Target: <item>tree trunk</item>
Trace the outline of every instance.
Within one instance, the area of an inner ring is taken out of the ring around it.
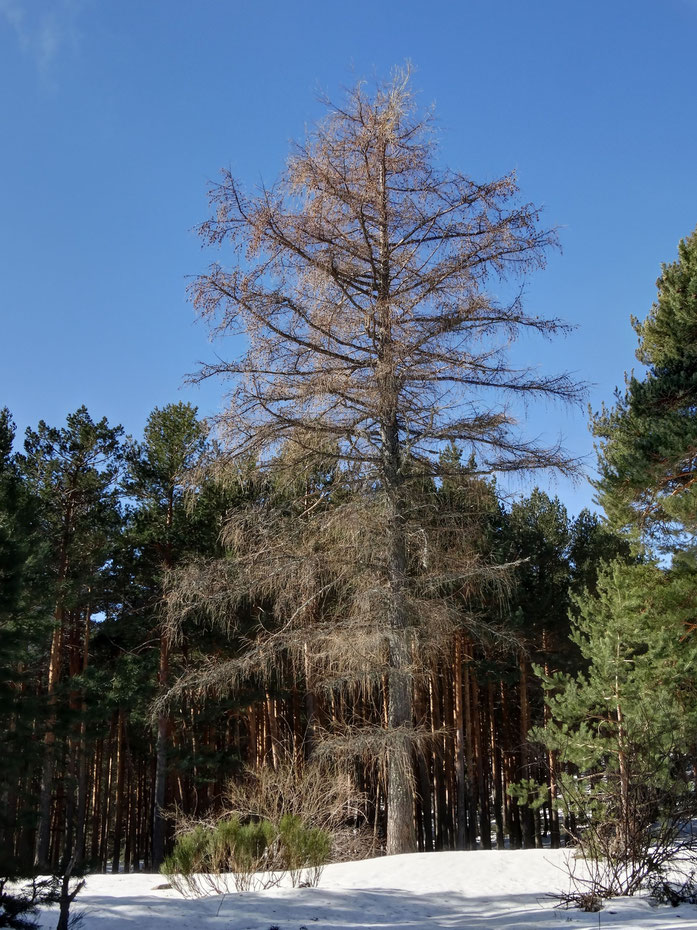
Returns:
[[[491,834],[488,781],[488,760],[485,743],[483,736],[482,715],[479,696],[480,694],[475,669],[470,670],[472,689],[472,713],[474,732],[474,743],[476,763],[477,793],[479,804],[479,830],[482,849],[491,849]]]
[[[387,796],[388,804],[387,829],[387,855],[416,851],[416,842],[413,802],[413,765],[411,732],[413,728],[412,686],[410,651],[406,636],[407,616],[405,597],[406,555],[403,528],[395,506],[389,522],[388,533],[389,558],[388,567],[390,588],[388,702]]]
[[[155,788],[153,799],[152,840],[152,867],[157,870],[164,860],[165,852],[165,822],[164,813],[166,798],[168,747],[170,732],[170,718],[166,712],[160,711],[158,718],[156,753]],[[162,625],[160,631],[160,657],[158,682],[161,693],[165,693],[169,684],[169,664],[170,646],[166,631]],[[172,569],[173,561],[169,532],[173,524],[174,502],[175,487],[173,483],[169,486],[165,525],[167,533],[163,563],[164,569]]]
[[[102,871],[106,871],[106,867],[108,852],[107,848],[109,832],[109,825],[111,802],[111,794],[114,766],[114,741],[116,733],[117,715],[112,716],[105,760],[103,792],[100,816],[99,858]]]
[[[455,659],[454,678],[455,700],[454,704],[455,712],[455,753],[456,789],[457,793],[456,804],[456,849],[463,850],[467,848],[466,778],[465,761],[465,728],[463,698],[463,685],[462,666],[463,662],[462,647],[462,633],[458,632],[455,636]]]
[[[552,849],[560,848],[560,829],[559,812],[557,808],[558,783],[557,772],[557,758],[555,750],[549,749],[547,753],[548,779],[548,796],[550,831],[550,843]],[[549,661],[549,633],[543,629],[542,636],[542,641],[544,656],[544,674],[548,679],[551,673]],[[543,715],[544,729],[548,728],[551,717],[551,713],[547,699],[545,697]]]
[[[432,781],[429,769],[429,761],[425,754],[419,754],[416,762],[417,766],[419,819],[417,819],[419,839],[419,848],[423,851],[432,851],[434,847],[433,842],[433,818]],[[415,688],[414,701],[414,707],[416,718],[420,726],[426,726],[429,718],[428,701],[428,696],[425,685],[421,683]]]
[[[308,646],[306,642],[303,647],[305,682],[304,705],[305,705],[306,725],[304,740],[304,756],[306,760],[311,757],[314,746],[315,737],[316,715],[315,697],[311,688],[311,679]]]
[[[441,748],[438,744],[436,734],[442,727],[442,721],[437,674],[434,670],[429,677],[429,699],[432,739],[432,750],[430,754],[432,770],[433,788],[434,850],[439,851],[444,848],[444,829],[446,800],[445,783],[444,785]]]
[[[84,862],[87,819],[88,787],[88,775],[86,729],[86,718],[87,710],[86,695],[84,689],[82,690],[80,731],[78,743],[77,826],[75,845],[75,860],[76,866],[79,870]],[[85,610],[82,647],[82,672],[87,668],[89,660],[89,646],[91,607],[89,605]]]
[[[477,806],[476,784],[474,776],[475,758],[474,735],[474,725],[472,717],[471,686],[471,659],[469,642],[465,641],[463,644],[464,662],[465,660],[463,682],[464,704],[465,740],[467,802],[467,838],[466,845],[468,849],[477,849]]]
[[[492,775],[494,786],[494,797],[496,828],[496,843],[497,849],[505,849],[504,810],[502,779],[502,765],[500,739],[497,737],[494,698],[494,684],[491,680],[488,684],[488,695],[490,738],[490,751],[492,762]]]
[[[115,808],[112,873],[118,874],[120,865],[121,845],[123,833],[125,773],[126,757],[126,724],[124,710],[120,708],[118,714],[117,767],[116,801]]]
[[[270,744],[272,765],[274,769],[278,769],[280,764],[280,737],[278,724],[277,707],[277,700],[273,698],[269,690],[265,690],[265,712]]]
[[[408,662],[408,650],[401,648],[406,644],[402,643],[391,651],[393,663],[389,678],[389,709],[388,716],[391,746],[388,752],[388,778],[387,795],[388,799],[387,842],[386,850],[388,855],[415,851],[416,845],[413,803],[413,766],[411,744],[408,734],[403,736],[401,732],[412,727],[411,688],[410,676],[402,671],[402,664]]]
[[[99,855],[100,815],[100,804],[102,797],[102,762],[105,740],[101,738],[97,746],[96,755],[93,772],[92,805],[92,814],[90,859],[92,863],[96,862]]]
[[[623,834],[622,840],[625,853],[630,851],[631,834],[633,830],[629,801],[629,769],[628,762],[627,741],[624,717],[620,695],[619,675],[616,671],[615,678],[615,712],[617,729],[618,762],[620,781],[621,823]],[[616,666],[619,667],[621,659],[621,641],[618,633],[616,651]]]
[[[164,812],[166,800],[167,765],[169,733],[169,715],[161,710],[158,717],[156,749],[155,785],[153,802],[152,849],[151,865],[154,870],[158,869],[164,860],[165,854],[165,823]],[[160,653],[159,684],[162,691],[166,690],[169,673],[169,642],[163,629],[160,635]]]
[[[529,758],[529,752],[528,735],[530,724],[528,681],[528,667],[527,658],[521,649],[519,660],[520,678],[520,777],[528,780],[531,776]],[[529,805],[519,806],[519,813],[521,821],[523,845],[526,849],[535,847],[535,832],[534,813]]]
[[[413,804],[413,767],[411,734],[413,719],[409,645],[407,639],[406,569],[407,559],[402,494],[402,453],[397,416],[399,388],[396,373],[392,321],[387,182],[387,142],[382,138],[378,166],[379,266],[376,270],[379,360],[376,372],[380,426],[382,468],[387,507],[385,523],[388,597],[387,621],[388,633],[388,668],[387,800],[387,854],[410,852],[416,850],[416,840]]]
[[[50,868],[50,842],[52,799],[55,759],[56,688],[60,675],[63,648],[64,624],[64,609],[57,606],[49,662],[48,686],[49,708],[46,732],[44,738],[44,752],[39,803],[39,821],[37,831],[37,841],[35,857],[35,865],[38,870],[44,871]]]

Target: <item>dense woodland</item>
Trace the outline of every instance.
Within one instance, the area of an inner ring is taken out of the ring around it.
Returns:
[[[27,866],[37,851],[55,868],[75,843],[85,861],[98,868],[152,866],[154,813],[159,785],[161,807],[203,817],[222,803],[226,780],[239,776],[245,766],[272,766],[289,757],[304,759],[312,753],[312,731],[380,721],[385,712],[382,687],[353,700],[314,692],[281,655],[273,680],[264,686],[253,675],[232,695],[190,694],[155,717],[152,703],[159,693],[206,660],[217,663],[244,649],[263,612],[273,623],[273,604],[247,603],[233,618],[229,637],[188,619],[178,642],[170,645],[163,624],[163,584],[166,573],[178,565],[221,557],[221,528],[237,508],[272,503],[280,511],[296,507],[296,489],[254,478],[252,467],[228,482],[206,478],[200,485],[185,485],[186,469],[217,454],[193,408],[180,402],[152,412],[142,441],[134,442],[80,408],[60,429],[41,424],[27,435],[25,454],[10,455],[12,428],[7,412],[3,419],[3,690],[3,850]],[[490,847],[489,821],[495,822],[495,843],[534,846],[548,833],[558,843],[558,823],[546,803],[534,816],[510,797],[507,787],[526,778],[549,781],[547,757],[526,744],[527,732],[544,718],[541,686],[531,668],[536,661],[547,669],[577,668],[579,653],[568,640],[570,595],[594,583],[601,560],[625,551],[623,543],[586,510],[572,521],[560,501],[538,491],[504,508],[492,484],[478,490],[478,545],[496,564],[517,563],[503,593],[461,592],[462,629],[433,656],[414,690],[415,721],[433,735],[417,762],[419,848],[427,849]],[[424,505],[437,511],[444,504],[470,522],[471,480],[462,466],[462,478],[439,487],[423,482]],[[357,779],[370,798],[370,816],[379,837],[384,835],[384,788],[380,771],[368,762],[354,765]],[[303,475],[303,490],[308,498],[331,479],[324,473]],[[458,524],[451,545],[460,545]],[[332,495],[343,493],[333,480]]]
[[[562,804],[565,785],[619,781],[621,810],[629,810],[634,785],[656,789],[692,770],[696,757],[694,662],[697,237],[682,242],[678,261],[663,268],[656,303],[644,323],[635,322],[645,374],[629,378],[612,405],[592,417],[599,453],[598,499],[605,516],[584,511],[572,519],[561,501],[538,489],[515,499],[503,493],[506,472],[573,468],[559,449],[538,447],[523,435],[517,397],[577,399],[580,391],[564,375],[544,377],[509,363],[505,346],[526,331],[553,337],[563,326],[525,313],[515,284],[506,303],[486,290],[541,265],[555,235],[541,228],[535,207],[520,204],[512,177],[482,184],[435,166],[429,118],[417,114],[404,75],[371,96],[360,86],[296,149],[278,186],[247,196],[229,175],[213,193],[215,212],[201,234],[239,258],[231,271],[215,265],[194,284],[193,303],[220,335],[240,330],[251,346],[245,356],[201,373],[233,379],[227,414],[212,425],[184,402],[153,410],[139,439],[80,408],[63,423],[28,429],[21,450],[8,409],[0,417],[0,743],[0,872],[40,869],[157,869],[172,844],[176,819],[208,819],[225,809],[228,783],[242,784],[254,770],[316,767],[351,780],[360,803],[345,812],[368,852],[557,845],[574,834],[574,805]]]

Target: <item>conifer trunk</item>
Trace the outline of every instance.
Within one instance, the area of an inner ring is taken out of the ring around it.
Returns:
[[[121,847],[122,838],[125,800],[124,796],[125,782],[126,748],[126,724],[124,711],[121,707],[118,712],[117,761],[117,777],[114,824],[113,857],[112,870],[114,874],[118,873],[120,867]]]
[[[55,758],[56,689],[60,674],[63,646],[64,626],[64,611],[62,606],[57,606],[55,614],[55,624],[52,637],[48,677],[48,695],[49,713],[44,741],[44,752],[39,803],[39,817],[35,863],[36,868],[45,872],[50,865],[51,816]]]
[[[379,229],[378,310],[379,340],[377,379],[383,477],[386,497],[386,551],[388,598],[387,618],[388,634],[388,723],[387,790],[388,805],[386,850],[388,855],[414,851],[416,847],[413,801],[413,769],[412,750],[409,731],[413,728],[413,716],[410,667],[410,651],[406,636],[408,621],[406,597],[406,575],[407,559],[402,494],[402,453],[397,415],[399,389],[395,367],[390,286],[389,224],[386,182],[386,140],[381,138],[378,169]]]
[[[165,825],[164,812],[166,800],[167,763],[169,728],[169,715],[162,710],[158,715],[157,728],[155,778],[153,806],[152,845],[152,867],[157,870],[165,858]],[[163,631],[160,638],[160,654],[159,683],[162,690],[166,688],[169,676],[169,643]]]
[[[465,761],[465,726],[463,700],[463,686],[462,667],[463,663],[462,648],[462,633],[458,632],[455,636],[455,656],[454,679],[455,699],[454,703],[455,715],[455,751],[456,795],[456,849],[463,850],[467,848],[466,778]]]
[[[530,768],[528,734],[530,727],[530,719],[527,658],[521,649],[519,660],[520,682],[520,742],[519,746],[520,766],[520,777],[526,779],[531,777]],[[523,848],[535,848],[535,828],[533,811],[528,804],[518,808],[522,830]]]
[[[557,769],[557,755],[554,749],[547,749],[548,786],[549,823],[550,831],[550,843],[552,849],[560,848],[560,829],[559,812],[557,808],[558,782]],[[548,679],[551,673],[549,658],[549,635],[546,629],[542,631],[542,643],[544,655],[544,676]],[[545,699],[543,711],[543,725],[546,730],[551,719],[551,712],[547,700]]]
[[[488,686],[488,695],[490,738],[490,752],[492,763],[492,775],[494,790],[494,798],[496,829],[496,844],[498,850],[505,847],[504,809],[502,778],[502,764],[501,747],[497,733],[494,698],[494,681],[489,681]]]
[[[468,849],[477,849],[477,805],[476,784],[474,774],[475,766],[474,727],[472,715],[471,688],[471,659],[469,642],[465,641],[463,650],[465,659],[463,683],[464,697],[465,747],[466,771],[467,803],[467,840],[466,845]]]

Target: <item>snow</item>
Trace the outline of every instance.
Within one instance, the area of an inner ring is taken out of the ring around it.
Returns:
[[[276,887],[263,892],[247,892],[185,900],[173,889],[157,889],[166,879],[154,874],[91,875],[73,907],[73,913],[83,912],[82,930],[267,930],[274,926],[282,930],[423,930],[532,930],[536,928],[568,928],[572,930],[697,930],[697,906],[652,906],[646,898],[614,899],[599,914],[557,908],[550,894],[568,888],[564,850],[530,850],[424,853],[327,865],[317,888]],[[43,911],[41,927],[53,930],[58,915],[53,911]]]

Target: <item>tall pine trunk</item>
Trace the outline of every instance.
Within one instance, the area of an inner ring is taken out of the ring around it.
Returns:
[[[461,850],[467,849],[467,818],[466,805],[467,791],[465,761],[465,724],[463,700],[463,680],[462,667],[463,663],[462,646],[463,633],[459,632],[455,634],[455,667],[454,672],[455,704],[455,762],[457,799],[456,808],[456,849]]]
[[[164,813],[166,798],[168,750],[170,731],[170,715],[163,709],[158,713],[156,749],[155,784],[153,800],[152,839],[152,868],[157,870],[164,860],[165,854],[165,818]],[[161,624],[160,631],[160,656],[158,682],[161,693],[165,694],[169,683],[169,669],[170,647],[167,632]],[[174,484],[169,487],[165,525],[166,534],[164,568],[168,570],[174,565],[169,534],[173,525],[174,509]]]
[[[164,812],[166,800],[167,765],[169,733],[169,715],[161,710],[158,715],[157,728],[155,777],[152,830],[152,867],[155,871],[163,862],[165,855],[165,821]],[[160,656],[159,679],[160,688],[164,691],[167,686],[169,671],[169,643],[163,630],[160,640]]]
[[[49,708],[46,732],[44,738],[44,755],[42,767],[39,806],[39,818],[36,844],[35,865],[39,870],[46,871],[50,865],[51,817],[52,811],[52,799],[55,763],[55,750],[56,736],[55,732],[56,716],[56,688],[59,680],[62,657],[64,631],[63,626],[63,607],[57,607],[49,661],[48,686],[48,700]]]

